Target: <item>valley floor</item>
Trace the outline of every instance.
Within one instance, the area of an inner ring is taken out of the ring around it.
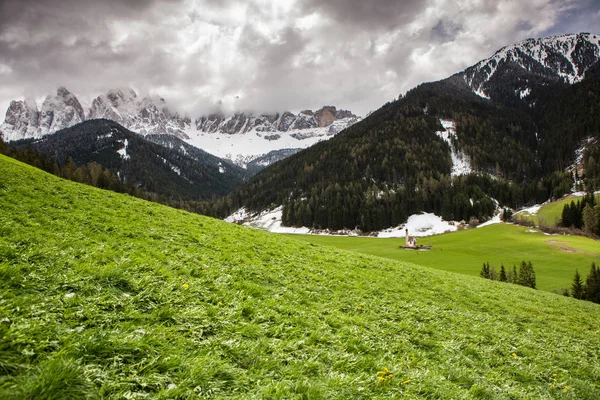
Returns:
[[[576,268],[585,276],[589,270],[592,262],[600,264],[600,242],[585,237],[565,235],[548,235],[535,229],[509,224],[500,223],[476,229],[469,229],[447,234],[417,239],[419,244],[433,246],[431,251],[402,250],[397,247],[404,244],[404,239],[383,239],[377,238],[304,235],[298,235],[298,238],[314,244],[325,245],[417,264],[438,269],[470,275],[479,276],[483,262],[489,262],[498,272],[502,263],[507,269],[520,264],[523,260],[532,262],[536,273],[538,289],[549,291],[560,291],[564,288],[570,288]]]

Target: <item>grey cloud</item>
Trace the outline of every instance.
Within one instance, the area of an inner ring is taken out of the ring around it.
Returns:
[[[434,41],[443,42],[441,43],[448,42],[454,40],[462,28],[462,25],[459,24],[450,20],[440,20],[431,30],[431,37]]]
[[[131,1],[109,0],[0,0],[0,107],[28,92],[39,98],[63,85],[78,95],[93,97],[113,87],[131,86],[142,95],[146,93],[160,94],[174,107],[196,115],[212,110],[220,99],[224,106],[259,111],[301,110],[331,104],[365,114],[421,82],[444,78],[488,56],[504,45],[533,36],[595,29],[600,0],[572,1],[567,8],[562,0],[542,0],[534,3],[517,0],[448,1],[440,0],[361,0],[298,0],[289,7],[276,0],[269,4],[252,0],[135,0]],[[307,28],[297,22],[313,16],[316,22]]]
[[[357,26],[364,29],[375,30],[382,30],[392,28],[400,24],[407,23],[422,11],[428,3],[426,1],[418,0],[408,0],[404,1],[392,0],[373,0],[369,1],[361,0],[304,0],[302,8],[305,13],[322,12],[337,21],[343,24],[352,24],[353,29]]]

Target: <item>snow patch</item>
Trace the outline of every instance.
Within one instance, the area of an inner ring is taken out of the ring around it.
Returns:
[[[306,234],[310,233],[310,229],[305,227],[298,228],[292,227],[286,227],[282,226],[282,213],[283,207],[280,206],[272,210],[268,210],[258,213],[253,214],[249,212],[243,207],[225,219],[225,221],[239,223],[243,225],[276,233],[302,234]]]
[[[526,213],[531,215],[535,215],[539,211],[542,206],[543,205],[538,204],[527,208],[522,209],[515,213],[515,214],[519,214]]]
[[[474,93],[478,96],[488,100],[491,98],[487,95],[486,95],[484,91],[480,89],[476,89],[478,90],[474,90]]]
[[[122,149],[116,151],[119,153],[122,159],[126,160],[130,159],[130,157],[127,153],[128,140],[126,139],[122,142],[124,146]]]
[[[457,231],[457,226],[455,222],[451,221],[445,221],[440,217],[432,213],[424,213],[422,214],[416,214],[412,215],[408,218],[407,223],[398,227],[385,230],[378,233],[377,237],[382,238],[396,238],[405,237],[407,229],[410,236],[421,237],[430,236],[444,233]]]
[[[520,99],[524,99],[526,97],[530,95],[531,91],[531,89],[529,88],[525,88],[519,92],[519,95]]]
[[[451,176],[456,176],[468,174],[472,172],[472,170],[469,157],[463,152],[458,150],[454,147],[453,140],[457,137],[456,135],[455,122],[451,120],[446,120],[440,119],[440,123],[446,131],[437,131],[436,134],[449,145],[451,152],[452,163]]]
[[[494,216],[494,217],[487,221],[477,226],[477,228],[479,228],[495,224],[503,222],[501,220],[501,214],[499,213]]]

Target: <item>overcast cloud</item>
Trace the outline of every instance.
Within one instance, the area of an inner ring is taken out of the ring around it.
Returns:
[[[488,57],[501,47],[526,38],[586,31],[600,34],[600,0],[508,0],[408,1],[390,0],[206,0],[202,1],[182,0],[0,0],[0,111],[3,115],[10,100],[31,97],[39,100],[62,84],[85,103],[112,88],[127,86],[142,94],[161,95],[175,108],[196,116],[212,111],[218,103],[226,110],[272,111],[314,109],[324,105],[335,105],[363,115],[420,83],[444,78]]]

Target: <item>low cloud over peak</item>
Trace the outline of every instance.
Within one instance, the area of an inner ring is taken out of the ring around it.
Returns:
[[[133,87],[141,93],[160,95],[184,112],[199,115],[218,105],[224,109],[265,111],[298,110],[332,104],[363,115],[422,82],[444,78],[490,55],[500,47],[530,37],[595,29],[598,10],[597,1],[566,1],[542,0],[534,2],[508,1],[430,1],[284,0],[217,1],[170,0],[96,1],[74,0],[2,0],[0,4],[0,105],[4,111],[10,100],[31,96],[41,98],[63,84],[85,101],[114,87]]]

